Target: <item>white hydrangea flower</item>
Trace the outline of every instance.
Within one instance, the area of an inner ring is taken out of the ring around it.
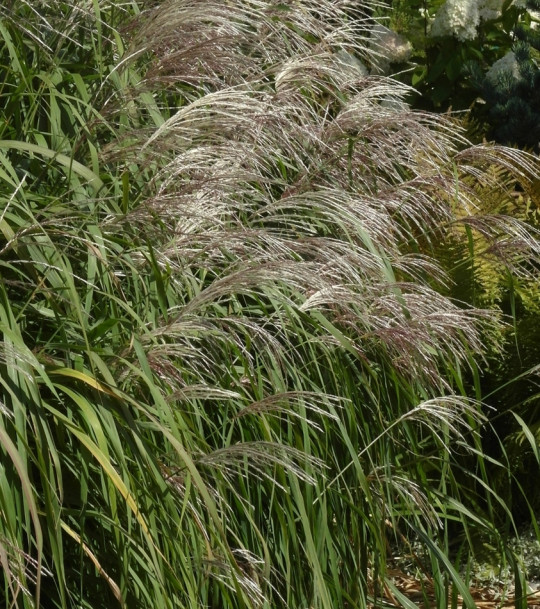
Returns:
[[[510,51],[500,59],[493,64],[486,74],[486,78],[495,84],[502,76],[510,75],[515,80],[519,80],[521,77],[519,69],[519,66],[514,53]]]
[[[478,26],[480,22],[480,16],[478,0],[447,0],[439,9],[436,14],[431,29],[430,35],[433,37],[439,37],[454,36],[462,41],[469,40],[476,38]]]
[[[373,58],[374,70],[375,73],[383,74],[388,72],[391,63],[401,63],[407,61],[411,54],[412,50],[412,45],[405,37],[380,24],[376,24],[371,31],[371,38],[370,47],[376,53]]]
[[[504,0],[479,0],[479,16],[481,20],[487,21],[491,20],[496,19],[501,15],[503,3]]]
[[[501,14],[504,0],[447,0],[439,9],[436,14],[431,30],[431,36],[436,37],[453,36],[463,41],[476,39],[477,31],[481,21],[487,21],[497,19]],[[527,0],[514,0],[514,5],[518,6],[522,2]]]

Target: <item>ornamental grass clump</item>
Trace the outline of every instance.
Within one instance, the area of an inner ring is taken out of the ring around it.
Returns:
[[[505,268],[533,281],[539,243],[526,225],[512,220],[511,240],[500,229],[505,220],[482,217],[473,182],[493,166],[526,189],[539,172],[535,157],[490,146],[470,147],[456,125],[438,116],[410,111],[400,102],[407,88],[387,78],[368,76],[345,56],[368,61],[371,4],[304,0],[288,4],[262,0],[117,3],[113,0],[81,5],[75,1],[12,4],[2,9],[3,93],[8,111],[0,145],[1,213],[0,363],[1,401],[0,556],[7,607],[367,607],[388,590],[409,607],[387,572],[390,545],[421,539],[432,562],[424,564],[443,604],[450,589],[459,592],[468,608],[475,604],[451,559],[450,536],[471,540],[472,529],[497,538],[490,511],[499,498],[491,490],[481,445],[486,413],[466,380],[479,374],[485,348],[496,349],[503,321],[496,309],[476,309],[447,296],[448,276],[434,254],[461,234],[481,234]]]

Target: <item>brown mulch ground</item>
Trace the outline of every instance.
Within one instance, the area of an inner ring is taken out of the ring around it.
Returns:
[[[397,569],[391,569],[388,573],[397,589],[404,595],[417,605],[426,609],[436,608],[434,584],[428,579],[420,580]],[[513,609],[517,606],[513,588],[491,586],[482,587],[478,586],[470,589],[471,594],[476,604],[479,609]],[[527,609],[540,609],[540,589],[527,595]],[[400,602],[395,598],[390,588],[387,586],[384,592],[384,601],[390,605],[401,606]],[[457,598],[457,607],[462,607],[463,603],[461,597]]]

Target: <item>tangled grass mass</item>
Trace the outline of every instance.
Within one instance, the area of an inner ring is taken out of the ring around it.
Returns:
[[[510,466],[483,450],[491,411],[477,383],[488,361],[500,352],[509,322],[478,277],[489,277],[490,293],[536,294],[540,253],[537,228],[505,211],[538,202],[538,159],[527,153],[487,144],[470,145],[454,119],[410,110],[403,102],[406,86],[360,69],[377,61],[377,49],[369,43],[375,0],[164,0],[10,0],[0,7],[2,125],[0,137],[0,446],[0,559],[6,608],[361,608],[380,605],[387,591],[406,609],[417,606],[395,587],[389,568],[394,551],[409,552],[419,542],[418,569],[428,575],[441,607],[459,594],[467,609],[476,607],[462,569],[482,538],[492,544],[519,584],[525,578],[501,531],[513,528],[512,509],[490,475]],[[475,299],[458,298],[457,271],[475,281]]]

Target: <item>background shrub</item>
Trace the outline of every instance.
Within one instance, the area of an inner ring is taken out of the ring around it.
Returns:
[[[539,41],[537,30],[540,5],[537,0],[496,2],[490,1],[448,0],[444,2],[435,0],[406,2],[395,0],[388,3],[389,26],[406,37],[412,44],[413,51],[406,66],[394,64],[393,69],[406,68],[399,76],[403,81],[413,85],[418,93],[410,98],[414,107],[438,111],[455,110],[472,110],[472,119],[476,121],[477,137],[483,135],[504,144],[537,149],[540,138],[538,108],[539,75],[538,62]]]

